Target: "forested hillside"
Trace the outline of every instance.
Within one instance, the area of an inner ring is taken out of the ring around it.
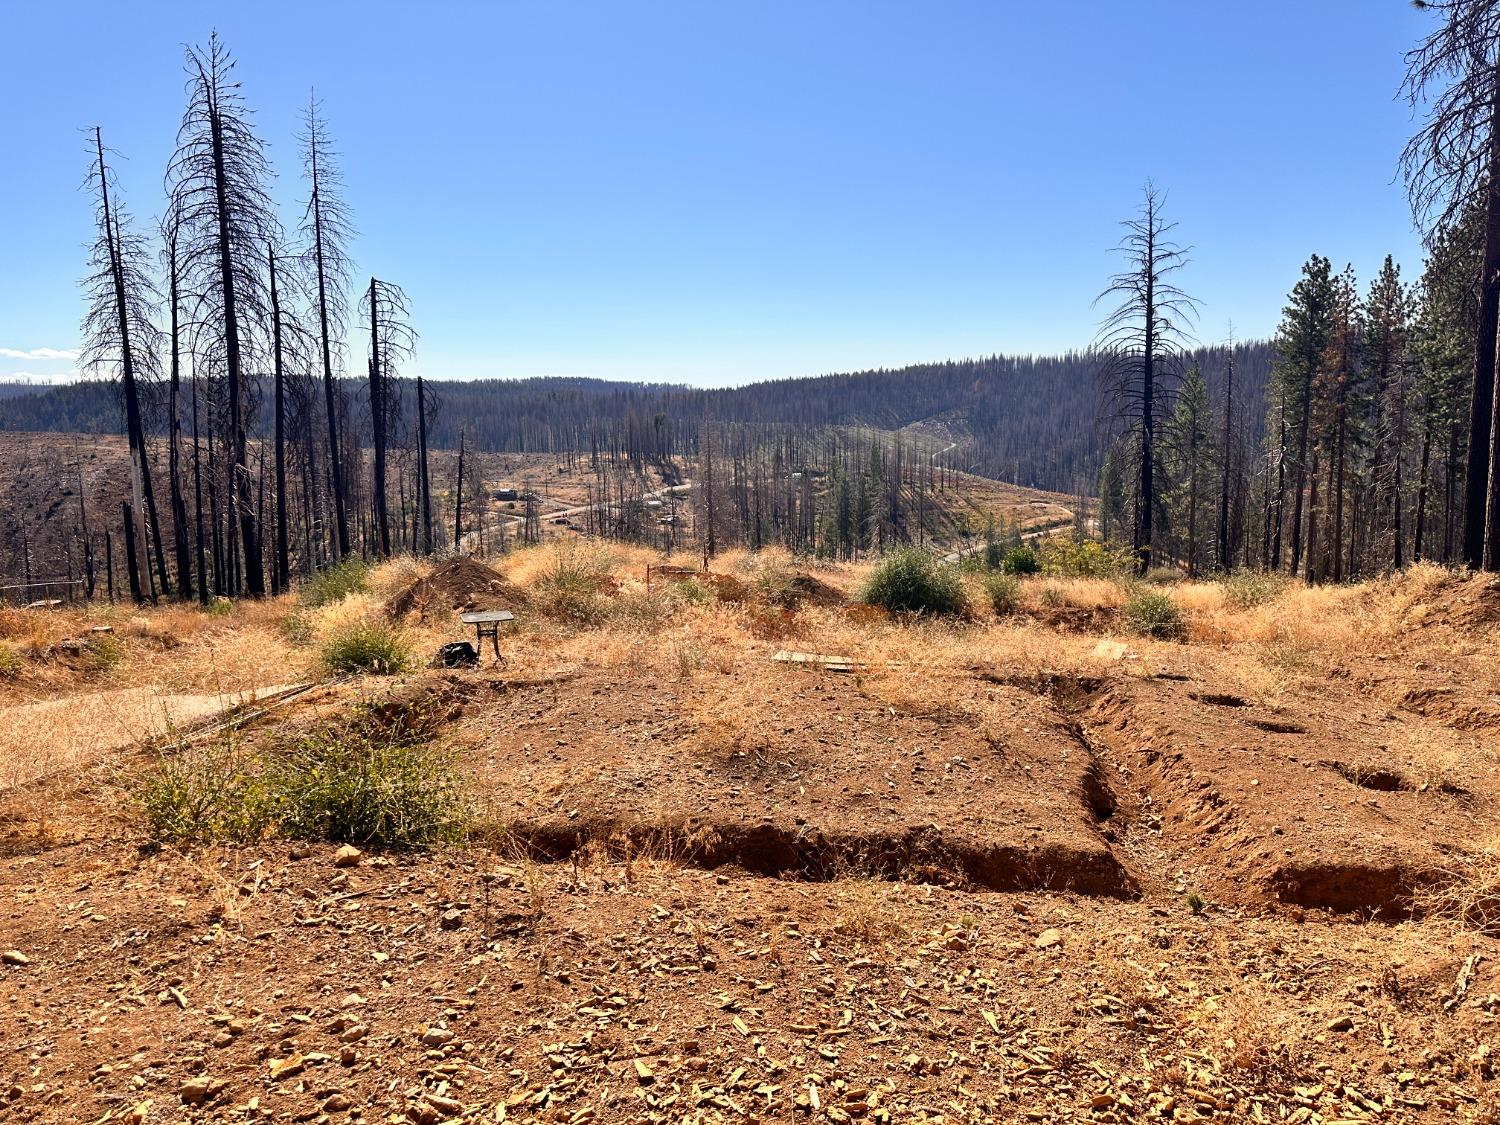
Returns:
[[[692,456],[705,414],[717,422],[806,427],[863,426],[892,430],[918,426],[956,444],[946,459],[955,468],[1032,487],[1068,492],[1092,487],[1115,425],[1098,393],[1099,361],[1091,352],[1073,352],[1053,357],[993,357],[767,382],[711,391],[678,386],[574,378],[430,382],[426,387],[442,404],[432,420],[429,441],[434,448],[456,449],[461,426],[471,446],[491,452],[554,452],[616,442],[643,450],[647,456]],[[0,396],[0,431],[124,433],[124,417],[115,383],[92,381]],[[1258,438],[1261,425],[1259,413],[1273,357],[1268,344],[1256,342],[1235,347],[1236,397],[1256,408],[1246,417],[1247,437]],[[1229,350],[1209,347],[1197,353],[1212,394],[1216,394]],[[355,422],[368,442],[368,401],[361,384],[345,380],[351,400],[358,403]],[[257,388],[257,433],[269,433],[271,393],[268,382]],[[162,417],[161,394],[146,394],[147,419]],[[404,416],[411,417],[412,380],[400,380]]]

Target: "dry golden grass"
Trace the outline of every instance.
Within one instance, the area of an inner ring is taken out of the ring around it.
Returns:
[[[900,888],[889,883],[864,876],[844,875],[834,883],[834,931],[871,945],[881,945],[907,937],[909,933],[909,922],[903,908]]]
[[[1491,837],[1458,862],[1442,883],[1421,889],[1415,896],[1415,904],[1419,914],[1446,922],[1460,932],[1479,934],[1489,937],[1500,937],[1500,838]]]
[[[256,698],[254,692],[223,694],[175,693],[151,686],[110,690],[0,709],[0,792],[25,785],[64,769],[79,769],[93,764],[108,754],[170,735],[173,730],[212,717]],[[269,685],[262,693],[277,690],[278,685]]]
[[[1048,608],[1069,607],[1090,610],[1116,608],[1124,604],[1128,596],[1124,587],[1118,582],[1110,579],[1081,577],[1029,577],[1022,581],[1022,600],[1029,605]]]

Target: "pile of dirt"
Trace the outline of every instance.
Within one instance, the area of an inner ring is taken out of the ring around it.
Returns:
[[[1459,629],[1485,628],[1500,621],[1500,580],[1491,575],[1477,574],[1443,583],[1431,600],[1427,620],[1437,620]]]
[[[841,607],[849,601],[848,597],[840,590],[809,574],[799,573],[791,579],[791,586],[798,603],[831,608]]]
[[[528,605],[529,599],[526,593],[491,568],[469,557],[460,557],[439,565],[430,575],[406,586],[386,602],[386,614],[393,621],[400,621],[415,611],[424,620],[431,612],[515,609]]]

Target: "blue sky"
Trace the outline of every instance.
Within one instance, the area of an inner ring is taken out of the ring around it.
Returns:
[[[1114,265],[1110,252],[1148,177],[1168,192],[1168,212],[1194,259],[1180,279],[1201,301],[1200,340],[1268,335],[1303,259],[1316,250],[1368,278],[1388,251],[1416,278],[1421,251],[1394,168],[1412,116],[1398,96],[1402,53],[1429,23],[1404,0],[972,2],[506,2],[9,3],[0,18],[6,50],[0,69],[0,374],[56,377],[71,370],[81,308],[77,285],[90,232],[85,129],[102,124],[129,208],[143,219],[162,209],[162,175],[183,105],[182,46],[218,30],[229,46],[279,173],[275,191],[290,224],[304,190],[294,135],[311,86],[316,87],[343,157],[347,196],[358,224],[357,270],[404,284],[422,337],[412,369],[436,377],[579,375],[720,384],[1000,352],[1049,352],[1087,345],[1101,315],[1091,303]]]

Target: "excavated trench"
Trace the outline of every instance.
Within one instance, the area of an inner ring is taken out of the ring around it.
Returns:
[[[1258,901],[1385,918],[1410,917],[1424,890],[1449,878],[1448,841],[1463,837],[1478,802],[1472,793],[1454,782],[1419,785],[1406,767],[1386,761],[1389,727],[1366,716],[1360,699],[1343,700],[1294,718],[1266,713],[1255,701],[1236,695],[1186,686],[1187,681],[1161,678],[1113,682],[1095,694],[1080,724],[1082,737],[1132,785],[1134,798],[1153,809],[1152,823],[1174,871],[1188,871],[1220,897],[1250,905]],[[1331,746],[1348,751],[1351,762],[1315,757],[1306,751]]]
[[[1470,820],[1478,799],[1454,782],[1419,786],[1399,764],[1357,765],[1368,753],[1351,744],[1348,762],[1307,755],[1307,751],[1353,738],[1323,715],[1268,712],[1252,699],[1212,690],[1181,674],[1144,680],[1045,672],[1011,676],[974,668],[974,681],[1031,698],[1000,737],[1026,730],[1029,740],[995,750],[995,760],[965,763],[963,801],[927,807],[940,757],[974,758],[973,733],[954,707],[927,724],[933,753],[913,768],[913,786],[887,806],[845,787],[819,804],[798,797],[836,741],[810,729],[779,771],[727,773],[686,760],[680,747],[649,743],[650,752],[599,745],[575,761],[539,762],[532,773],[502,774],[487,782],[518,807],[504,824],[510,836],[541,860],[563,860],[591,846],[616,855],[653,856],[706,868],[734,865],[760,876],[818,881],[858,875],[1008,891],[1052,891],[1125,898],[1171,893],[1184,871],[1216,901],[1292,905],[1390,918],[1410,914],[1414,897],[1451,867],[1429,837],[1444,830],[1447,815],[1462,804]],[[589,684],[471,686],[451,676],[405,689],[392,710],[441,716],[445,726],[506,699],[536,694],[549,730],[575,736],[571,723],[587,717],[588,701],[569,713],[567,691],[585,692]],[[870,724],[847,685],[813,678],[840,718]],[[854,775],[867,782],[899,770],[905,750],[866,760],[867,746],[852,756]],[[1013,815],[986,820],[984,815],[1026,783],[1051,795]],[[521,734],[513,722],[490,736],[493,757],[514,761]],[[543,808],[532,798],[542,783],[568,796]],[[848,738],[862,728],[852,723],[828,733]],[[607,741],[612,728],[579,734]],[[1051,753],[1028,764],[1023,753]]]
[[[761,876],[821,881],[853,876],[975,887],[995,891],[1052,891],[1121,898],[1136,898],[1140,888],[1108,849],[1084,850],[1057,843],[1023,846],[956,839],[934,826],[899,834],[805,832],[770,823],[750,825],[686,820],[648,825],[624,820],[544,820],[513,822],[509,833],[538,859],[563,860],[590,846],[601,846],[611,855],[660,858],[710,869],[732,865]]]

